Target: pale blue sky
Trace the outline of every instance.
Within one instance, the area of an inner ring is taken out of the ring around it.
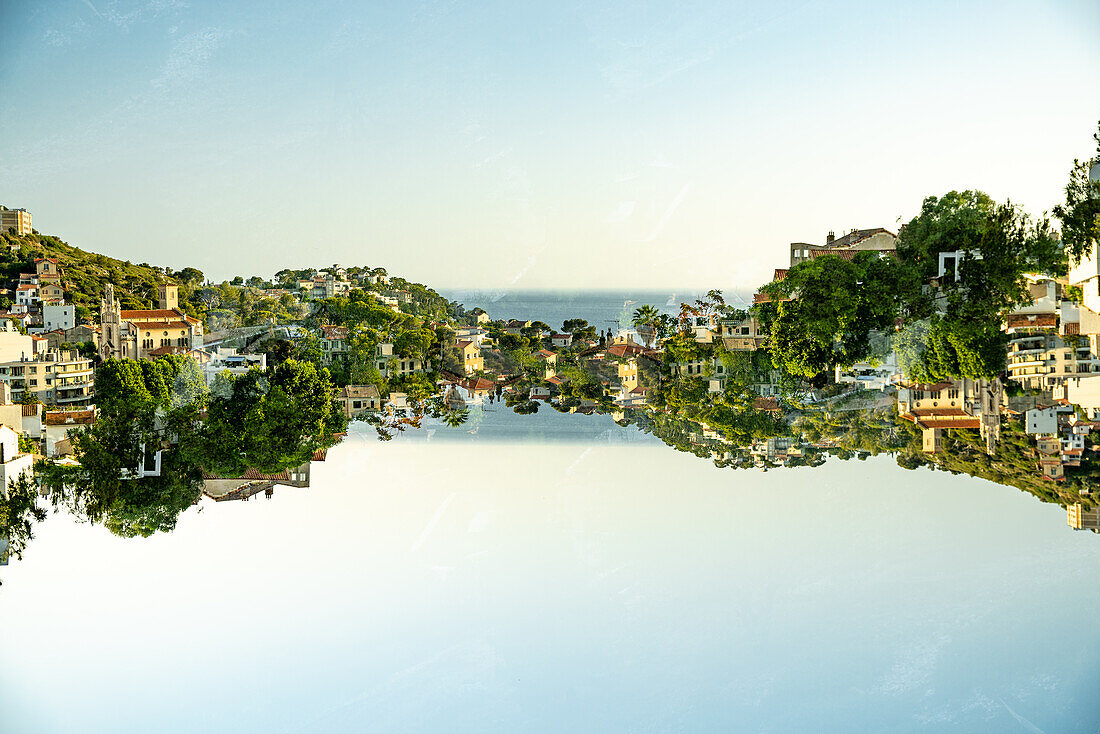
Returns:
[[[914,214],[923,195],[974,186],[1041,211],[1056,202],[1072,157],[1088,155],[1100,107],[1100,7],[1094,2],[794,2],[600,3],[118,2],[5,3],[0,45],[0,203],[32,209],[36,227],[81,246],[136,261],[196,266],[215,277],[331,263],[379,265],[439,287],[734,287],[757,284],[786,259],[786,243],[853,227],[890,226]]]

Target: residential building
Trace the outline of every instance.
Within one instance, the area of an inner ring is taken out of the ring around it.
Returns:
[[[10,426],[0,425],[0,492],[6,499],[8,491],[9,484],[24,474],[33,474],[34,455],[27,453],[22,453],[19,448],[19,436]]]
[[[7,232],[14,229],[15,234],[21,236],[32,234],[32,216],[30,212],[23,208],[17,209],[11,209],[6,207],[0,206],[0,231]]]
[[[337,394],[337,400],[340,404],[346,417],[352,419],[364,412],[376,412],[382,410],[382,401],[375,385],[348,385],[341,388]]]
[[[552,346],[556,348],[568,348],[572,344],[573,336],[571,333],[552,333],[550,338]]]
[[[80,356],[76,351],[48,351],[12,361],[0,361],[0,379],[10,386],[12,401],[21,402],[27,392],[35,394],[41,402],[50,405],[86,405],[94,400],[94,370],[91,360]]]
[[[1059,423],[1059,417],[1062,412],[1059,406],[1048,406],[1029,409],[1025,413],[1025,432],[1029,435],[1053,435],[1058,433]],[[1072,413],[1072,408],[1067,410]]]
[[[331,364],[337,361],[347,360],[348,346],[347,341],[349,333],[347,327],[329,325],[321,326],[321,340],[322,360],[323,364]]]
[[[219,346],[209,350],[197,350],[194,356],[200,362],[207,385],[212,384],[217,376],[225,372],[237,376],[245,374],[254,367],[265,370],[267,366],[267,355],[263,353],[257,354],[240,354],[235,348],[223,347]]]
[[[383,343],[376,346],[376,366],[383,375],[401,377],[413,374],[423,373],[427,371],[427,362],[421,358],[399,357],[393,353],[393,343]]]
[[[1087,508],[1080,503],[1075,503],[1067,507],[1067,524],[1072,528],[1076,530],[1089,530],[1100,533],[1100,508]]]
[[[461,340],[456,344],[461,356],[464,372],[467,374],[472,374],[484,370],[484,361],[477,343],[473,341]]]
[[[16,287],[16,293],[15,304],[28,308],[38,303],[39,299],[39,285],[20,285]]]
[[[32,336],[20,332],[11,319],[2,319],[0,323],[0,362],[16,360],[32,357],[36,354],[36,342]]]
[[[75,328],[76,324],[75,319],[75,305],[55,304],[46,303],[42,308],[43,330],[47,332],[58,330],[66,330]]]
[[[1100,420],[1100,373],[1095,373],[1088,375],[1069,378],[1064,383],[1064,397],[1069,403],[1081,406],[1090,420]]]
[[[850,259],[859,251],[873,251],[883,253],[895,253],[897,248],[897,235],[883,228],[874,228],[861,230],[853,229],[849,233],[837,238],[833,232],[828,233],[824,246],[818,246],[805,243],[790,243],[790,267],[825,254],[833,254]]]
[[[238,477],[229,477],[203,472],[204,485],[202,490],[204,495],[216,501],[246,500],[253,496],[262,492],[268,497],[272,496],[275,486],[279,485],[300,488],[310,487],[311,462],[306,462],[300,466],[274,474],[265,474],[250,468]],[[314,461],[324,461],[324,452],[318,452],[314,457]]]
[[[41,417],[41,435],[44,445],[45,457],[53,458],[72,454],[71,432],[75,430],[84,430],[90,428],[95,422],[96,412],[95,407],[85,409],[67,410],[45,410]]]
[[[39,283],[50,281],[56,282],[60,280],[62,272],[58,259],[54,258],[36,258],[34,262],[36,269],[36,275]]]
[[[556,364],[557,356],[555,353],[545,349],[542,349],[532,355],[536,359],[541,363],[543,371],[543,377],[548,378],[556,375]]]

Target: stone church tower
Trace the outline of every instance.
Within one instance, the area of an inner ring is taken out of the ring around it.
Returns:
[[[122,330],[123,329],[120,304],[114,294],[113,284],[107,282],[100,305],[100,355],[103,360],[113,358],[125,358],[125,348]]]
[[[174,310],[178,309],[178,285],[170,283],[162,283],[158,285],[158,309],[167,310]]]

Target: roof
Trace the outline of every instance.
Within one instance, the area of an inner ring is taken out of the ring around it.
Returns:
[[[626,357],[648,353],[650,350],[640,345],[627,343],[629,344],[615,344],[606,348],[606,353],[619,357]]]
[[[1057,326],[1057,316],[1054,314],[1010,314],[1006,320],[1006,328],[1024,328],[1031,327],[1044,328]]]
[[[463,350],[470,346],[475,345],[475,342],[468,340],[461,340],[456,343],[458,349]]]
[[[754,294],[754,305],[765,303],[778,302],[784,302],[793,300],[789,297],[775,298],[766,293],[758,292]]]
[[[780,281],[778,280],[783,280],[787,277],[788,269],[780,269],[778,268],[774,270],[773,280]]]
[[[179,311],[172,309],[154,309],[142,310],[121,310],[121,319],[126,320],[149,319],[162,319],[166,318],[179,319],[182,315]]]
[[[33,261],[36,263],[45,261],[50,262],[54,264],[58,264],[58,258],[37,258]]]
[[[850,247],[870,237],[880,233],[885,233],[895,237],[895,234],[884,228],[878,227],[869,229],[855,230],[834,240],[829,247],[836,248],[845,248]]]
[[[1080,335],[1080,324],[1077,322],[1071,322],[1069,323],[1063,323],[1063,330],[1065,335]]]
[[[139,325],[142,329],[187,329],[192,325],[186,321],[171,321],[169,322],[151,322]]]
[[[17,288],[18,291],[36,290],[39,287],[36,285],[28,285],[18,285]]]
[[[495,388],[495,384],[490,380],[479,377],[466,380],[461,383],[464,388],[471,391],[487,391]]]
[[[954,428],[977,429],[981,427],[981,422],[980,418],[967,416],[958,417],[952,416],[943,416],[923,417],[918,420],[914,420],[917,426],[924,428]]]
[[[961,408],[955,407],[936,407],[932,408],[926,408],[912,409],[910,412],[913,416],[922,417],[926,416],[936,418],[940,417],[963,416],[968,416],[969,414]]]
[[[340,326],[327,325],[321,327],[322,337],[329,340],[346,339],[348,335],[348,328]]]
[[[544,359],[548,359],[557,355],[555,353],[545,349],[542,349],[537,352],[535,352],[533,356]]]
[[[754,399],[752,408],[755,410],[768,411],[768,412],[780,410],[777,399],[773,397],[765,398],[761,397]]]
[[[376,386],[372,384],[370,385],[348,385],[343,387],[338,396],[345,398],[359,399],[368,398],[379,398],[379,393]]]
[[[821,248],[812,248],[810,251],[810,258],[813,259],[824,256],[834,256],[847,261],[853,260],[856,255],[864,251],[859,250],[845,249]]]
[[[46,411],[43,416],[43,423],[48,426],[69,425],[89,425],[95,422],[95,409],[87,410],[59,411]]]
[[[23,417],[32,417],[38,415],[39,404],[23,404],[21,413]]]

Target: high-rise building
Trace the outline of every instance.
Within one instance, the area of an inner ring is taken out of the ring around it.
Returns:
[[[32,233],[32,218],[30,212],[25,209],[10,209],[6,207],[0,206],[0,231],[7,232],[13,228],[16,235],[27,235]]]

